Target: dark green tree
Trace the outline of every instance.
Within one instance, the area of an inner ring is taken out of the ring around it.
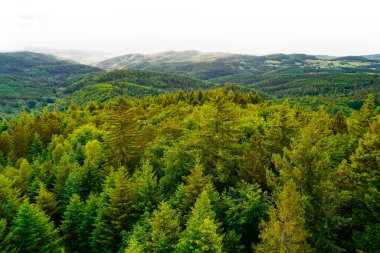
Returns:
[[[10,247],[13,252],[61,252],[59,233],[57,229],[54,228],[54,225],[45,214],[36,207],[26,202],[20,207],[14,222],[14,223],[8,236],[9,236]]]

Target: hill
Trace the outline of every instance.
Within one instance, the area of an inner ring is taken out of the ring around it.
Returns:
[[[78,76],[71,78],[66,82],[71,83],[65,88],[63,97],[59,102],[59,108],[66,107],[72,102],[79,105],[83,105],[89,101],[104,102],[112,98],[120,96],[141,97],[148,95],[157,95],[166,92],[172,92],[180,90],[196,90],[200,88],[207,88],[215,85],[209,82],[193,78],[188,76],[176,74],[152,71],[136,70],[116,70],[114,71],[106,71]]]
[[[21,111],[23,106],[32,110],[37,107],[41,108],[53,102],[57,96],[66,84],[65,81],[76,75],[100,71],[97,68],[76,63],[77,62],[61,60],[53,56],[44,54],[28,52],[15,52],[13,53],[0,53],[0,117]]]
[[[357,72],[380,73],[380,62],[361,57],[349,58],[321,59],[311,55],[299,54],[278,54],[262,56],[243,55],[237,54],[209,53],[204,53],[196,51],[183,51],[181,52],[171,51],[149,55],[133,54],[117,57],[96,64],[97,67],[104,69],[139,69],[160,71],[187,74],[199,79],[208,80],[216,78],[240,75],[249,77],[257,75],[279,73],[315,73],[324,72],[353,73]]]

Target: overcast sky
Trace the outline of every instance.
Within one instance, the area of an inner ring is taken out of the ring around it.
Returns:
[[[274,53],[296,53],[342,55],[355,55],[380,53],[380,0],[374,0],[237,0],[133,0],[108,0],[104,1],[90,0],[0,0],[0,51],[22,50],[28,47],[36,47],[60,49],[79,49],[123,53],[149,53],[170,50],[184,50],[193,49],[201,51],[243,53],[260,55]]]

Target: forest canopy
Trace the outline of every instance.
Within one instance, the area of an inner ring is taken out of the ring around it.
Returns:
[[[46,109],[38,114],[23,112],[16,118],[0,122],[0,252],[253,252],[378,252],[380,244],[380,117],[376,111],[374,96],[369,95],[361,108],[347,117],[341,110],[330,115],[327,107],[311,110],[290,103],[286,100],[279,104],[263,99],[257,94],[219,88],[132,98],[121,97],[104,103],[90,102],[83,106],[71,105],[65,110],[50,111]]]

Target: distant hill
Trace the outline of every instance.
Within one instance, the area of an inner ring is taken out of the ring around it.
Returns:
[[[28,52],[14,52],[12,53],[0,53],[0,116],[20,111],[24,107],[33,109],[40,106],[41,107],[53,102],[60,91],[65,86],[68,79],[75,75],[96,72],[100,69],[93,67],[84,65],[71,61],[60,60],[53,56],[44,54]]]
[[[315,56],[302,54],[278,54],[262,56],[243,55],[237,54],[209,53],[204,53],[196,51],[183,51],[181,52],[171,51],[161,53],[148,55],[136,54],[132,54],[116,57],[96,64],[97,67],[108,70],[119,69],[136,69],[151,70],[187,74],[203,80],[210,80],[221,78],[231,79],[235,76],[244,76],[248,78],[252,78],[258,75],[279,73],[315,73],[326,72],[349,73],[361,72],[380,73],[380,62],[368,59],[364,57],[350,57],[330,59],[330,58],[321,59]]]
[[[371,55],[365,55],[364,57],[368,59],[380,61],[380,54],[375,54]]]
[[[116,70],[114,71],[105,71],[97,73],[93,73],[74,77],[69,80],[70,85],[65,88],[63,97],[58,103],[60,108],[66,107],[72,102],[78,105],[83,105],[90,101],[103,102],[116,97],[121,96],[142,97],[148,95],[157,95],[166,92],[172,92],[180,90],[196,90],[200,88],[206,88],[214,86],[213,83],[193,78],[188,76],[176,74],[152,71],[136,70]]]

